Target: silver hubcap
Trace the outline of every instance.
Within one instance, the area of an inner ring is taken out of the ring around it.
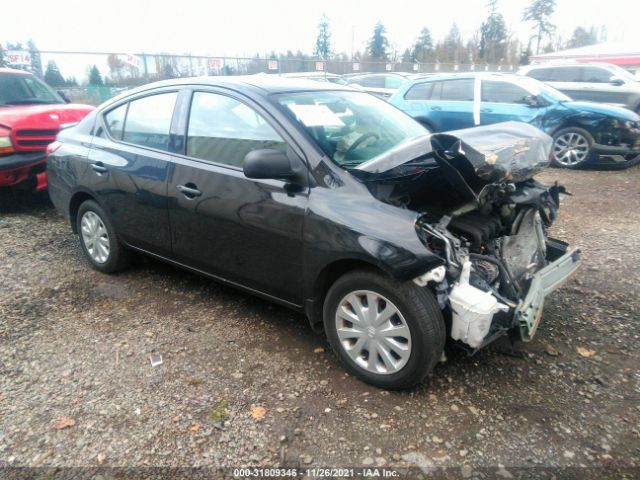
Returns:
[[[396,306],[386,298],[372,291],[362,290],[353,292],[345,296],[339,303],[335,318],[337,333],[342,348],[353,361],[360,367],[370,372],[378,374],[390,374],[398,372],[406,365],[411,353],[411,334],[404,318]]]
[[[106,227],[100,217],[92,211],[86,211],[81,220],[81,231],[83,242],[90,257],[97,263],[104,263],[108,260],[110,251],[109,238]]]
[[[589,151],[589,142],[583,135],[574,132],[570,132],[562,135],[557,138],[554,143],[553,150],[554,159],[560,164],[569,166],[578,164],[585,160]]]

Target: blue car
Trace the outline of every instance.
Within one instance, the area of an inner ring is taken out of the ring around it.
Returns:
[[[640,116],[630,110],[605,104],[588,102],[577,102],[555,89],[535,79],[511,74],[487,73],[469,73],[431,76],[404,83],[388,101],[409,114],[432,132],[443,132],[508,121],[518,121],[530,123],[554,138],[551,160],[555,166],[574,169],[590,165],[611,168],[623,168],[640,163]]]

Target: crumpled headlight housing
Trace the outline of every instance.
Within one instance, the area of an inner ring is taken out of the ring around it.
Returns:
[[[637,122],[626,120],[614,119],[613,121],[612,119],[612,124],[613,128],[624,129],[630,129],[637,128]]]

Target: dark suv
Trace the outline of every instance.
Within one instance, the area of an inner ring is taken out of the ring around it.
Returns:
[[[545,228],[553,222],[559,203],[559,187],[542,187],[531,177],[547,165],[551,139],[532,126],[515,122],[448,135],[429,135],[421,125],[385,101],[347,87],[310,81],[251,77],[187,79],[158,83],[134,90],[99,107],[77,126],[60,132],[48,155],[49,192],[58,211],[68,219],[90,264],[106,274],[125,267],[132,252],[140,252],[274,301],[306,314],[315,330],[324,330],[333,348],[350,372],[367,382],[386,388],[405,388],[423,380],[441,358],[447,336],[471,354],[505,333],[530,341],[538,326],[545,297],[578,267],[578,251],[545,236]]]
[[[640,114],[640,81],[631,73],[617,66],[604,63],[574,63],[562,65],[533,65],[524,67],[517,72],[547,83],[575,100],[584,100],[614,104],[628,108]]]

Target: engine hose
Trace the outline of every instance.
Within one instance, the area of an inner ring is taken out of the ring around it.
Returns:
[[[473,253],[469,253],[469,258],[474,258],[480,260],[484,260],[494,264],[494,265],[498,266],[501,276],[501,278],[506,279],[506,286],[515,299],[519,297],[520,290],[518,286],[514,281],[508,269],[504,265],[501,261],[495,258],[480,254]]]

